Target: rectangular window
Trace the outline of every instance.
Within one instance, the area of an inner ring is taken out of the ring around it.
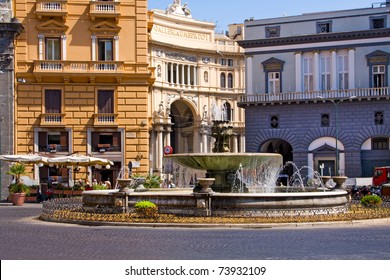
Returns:
[[[121,133],[119,132],[92,132],[91,137],[92,135],[92,148],[94,152],[101,152],[103,148],[105,152],[117,152],[121,151]]]
[[[278,72],[269,72],[268,75],[268,93],[280,93],[280,73]]]
[[[265,27],[265,34],[266,38],[271,38],[280,37],[280,26],[275,26],[273,27]]]
[[[51,89],[49,90],[45,90],[45,113],[50,114],[60,114],[62,110],[61,109],[61,104],[62,100],[61,95],[61,90],[55,90]]]
[[[314,87],[314,83],[313,64],[313,58],[304,58],[303,61],[303,69],[304,87],[304,91],[313,91]]]
[[[320,72],[321,78],[321,90],[330,90],[331,88],[331,74],[330,63],[331,59],[330,56],[322,56],[320,60],[320,66],[321,74]]]
[[[220,65],[225,66],[226,64],[226,59],[220,59]]]
[[[114,91],[112,90],[98,90],[98,113],[101,114],[113,114],[114,112]]]
[[[371,29],[376,29],[385,28],[385,18],[371,18]]]
[[[349,70],[348,67],[348,56],[346,55],[341,55],[337,57],[338,77],[338,88],[341,89],[347,89],[349,88],[348,81]]]
[[[372,141],[372,150],[388,150],[389,148],[389,139],[387,138],[374,138]]]
[[[228,59],[228,66],[230,67],[234,66],[234,62],[233,59]]]
[[[45,56],[46,60],[61,60],[61,43],[60,38],[46,38],[45,47]]]
[[[38,139],[39,151],[42,152],[69,152],[69,133],[65,131],[59,132],[54,132],[50,131],[48,132],[39,132],[38,135]]]
[[[385,87],[385,65],[376,65],[372,67],[373,83],[373,87],[376,88]]]
[[[98,60],[101,61],[113,61],[113,40],[111,39],[99,39],[98,42]]]
[[[318,22],[317,25],[317,33],[328,33],[332,31],[331,28],[331,22]]]

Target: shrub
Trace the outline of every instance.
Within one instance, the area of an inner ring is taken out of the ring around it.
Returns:
[[[141,202],[137,202],[134,207],[137,214],[141,216],[142,217],[148,218],[155,217],[158,213],[158,207],[153,202],[147,201],[139,201]]]
[[[14,183],[9,186],[9,192],[10,194],[17,193],[26,193],[24,194],[29,195],[30,191],[30,188],[26,185],[22,183]]]
[[[134,179],[141,178],[145,178],[145,181],[142,183],[145,188],[160,188],[161,186],[162,181],[160,177],[161,176],[148,174],[147,176],[143,176],[139,174],[133,174],[132,178]]]
[[[107,190],[108,188],[108,186],[106,185],[96,184],[92,186],[93,190]]]
[[[382,204],[382,200],[379,196],[375,195],[366,195],[361,199],[361,203],[362,205],[367,207],[374,206],[380,206]]]
[[[15,183],[20,185],[21,181],[20,179],[21,175],[25,174],[26,169],[25,164],[21,163],[15,163],[10,166],[9,172],[6,173],[9,175],[15,176]]]

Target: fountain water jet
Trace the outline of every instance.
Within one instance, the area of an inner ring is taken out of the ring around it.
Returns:
[[[209,154],[175,154],[165,156],[165,160],[171,160],[186,167],[206,171],[207,178],[198,178],[199,184],[193,191],[178,190],[171,190],[150,191],[142,193],[133,192],[124,194],[120,196],[110,193],[83,192],[83,203],[86,209],[92,209],[104,201],[114,206],[122,196],[126,198],[125,203],[127,207],[132,206],[139,201],[148,200],[158,205],[160,213],[195,216],[284,216],[329,214],[347,211],[347,204],[350,198],[346,191],[309,192],[305,191],[299,192],[275,192],[275,182],[282,165],[282,156],[278,154],[254,153],[230,153],[227,145],[231,130],[225,121],[216,121],[215,125],[223,125],[213,129],[213,136],[216,140],[215,153]],[[252,189],[257,191],[261,189],[263,193],[241,193]],[[301,187],[303,181],[302,176],[298,181]]]

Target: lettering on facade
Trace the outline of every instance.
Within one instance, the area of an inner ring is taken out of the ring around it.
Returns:
[[[196,32],[192,32],[180,30],[177,30],[172,28],[155,25],[154,27],[154,31],[160,33],[168,35],[173,36],[190,39],[204,41],[209,41],[209,35],[207,34],[200,33]]]
[[[166,56],[167,58],[176,60],[185,61],[196,62],[197,60],[198,59],[194,56],[188,56],[178,53],[166,53]]]

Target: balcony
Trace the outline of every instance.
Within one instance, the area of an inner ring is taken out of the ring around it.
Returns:
[[[118,126],[117,120],[118,114],[114,114],[106,113],[107,114],[100,113],[96,113],[98,114],[94,114],[94,126],[106,126],[104,127],[111,126]]]
[[[123,78],[124,72],[124,62],[112,61],[78,61],[44,60],[34,61],[34,68],[33,72],[38,81],[42,81],[42,77],[48,76],[66,80],[72,77],[75,79],[95,79],[96,76],[104,78],[113,78],[119,81]]]
[[[94,22],[96,18],[114,18],[117,23],[119,21],[120,13],[120,2],[106,1],[91,1],[90,4],[90,16],[92,21]]]
[[[65,115],[65,114],[58,113],[54,113],[46,114],[48,113],[43,113],[42,112],[41,117],[40,125],[44,127],[61,127],[66,125],[64,121]]]
[[[36,10],[35,12],[39,20],[42,20],[43,17],[62,17],[62,20],[65,21],[68,14],[67,7],[67,0],[37,0],[36,6]]]
[[[324,91],[292,92],[288,92],[269,94],[265,93],[249,95],[240,95],[238,105],[240,107],[244,107],[252,105],[282,104],[285,103],[289,104],[292,103],[306,103],[311,101],[314,102],[319,100],[318,96],[321,96],[325,99],[341,99],[348,98],[354,96],[359,100],[370,100],[377,99],[375,100],[385,99],[390,100],[390,94],[388,86],[383,88],[375,88],[357,89],[335,90]]]

